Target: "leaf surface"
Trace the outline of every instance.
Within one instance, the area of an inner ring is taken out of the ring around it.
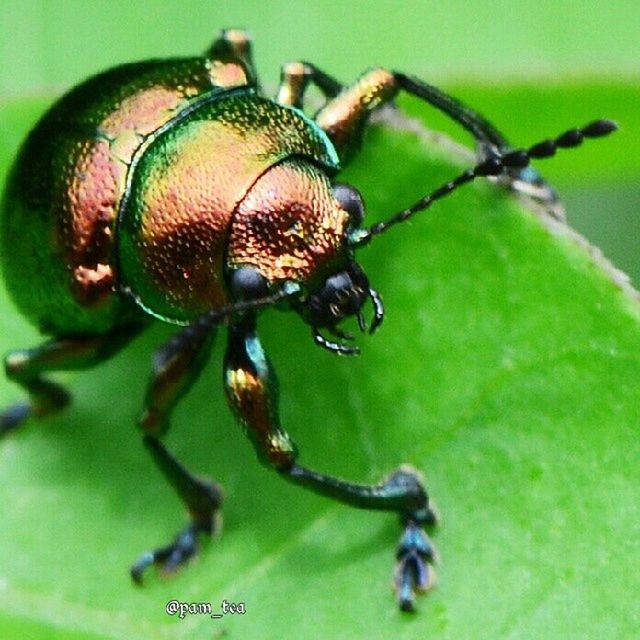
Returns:
[[[359,259],[385,301],[388,316],[375,337],[360,336],[361,358],[341,360],[313,346],[307,329],[296,317],[271,311],[263,315],[261,335],[281,379],[283,421],[300,446],[302,464],[352,480],[375,482],[403,461],[422,469],[443,521],[432,533],[440,555],[438,588],[419,602],[420,614],[406,617],[396,610],[389,588],[394,546],[400,532],[394,516],[353,510],[290,486],[261,467],[224,404],[221,391],[222,338],[200,381],[176,412],[167,444],[192,470],[213,476],[226,487],[225,530],[189,568],[167,581],[152,575],[143,589],[131,587],[126,570],[141,551],[167,541],[184,522],[182,508],[143,452],[134,424],[142,400],[152,352],[172,332],[156,326],[124,352],[86,374],[65,375],[77,400],[69,411],[45,422],[31,424],[0,443],[0,623],[3,638],[69,638],[81,640],[232,637],[237,638],[544,638],[633,637],[640,623],[638,566],[640,562],[640,479],[638,425],[640,401],[640,307],[634,294],[613,277],[572,234],[493,184],[483,183],[462,190],[360,252]],[[372,129],[364,152],[342,177],[363,190],[370,221],[387,216],[454,175],[468,163],[448,145],[410,130]],[[244,602],[247,612],[213,620],[204,615],[167,616],[164,605],[174,598],[183,602]],[[3,298],[0,334],[4,350],[38,344],[38,337]],[[0,157],[5,166],[37,111],[5,109]],[[612,143],[603,140],[570,153],[578,174]],[[19,391],[7,383],[0,386],[3,403],[19,399]],[[559,133],[551,118],[549,134]]]

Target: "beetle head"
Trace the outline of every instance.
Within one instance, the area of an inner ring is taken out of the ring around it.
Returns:
[[[374,317],[368,330],[372,334],[382,322],[384,313],[382,302],[378,293],[370,287],[369,281],[364,271],[350,256],[347,263],[326,277],[319,286],[293,305],[305,321],[312,327],[314,339],[317,344],[336,353],[346,355],[354,355],[358,353],[358,349],[343,342],[337,342],[327,339],[320,333],[320,329],[325,328],[334,336],[344,340],[354,340],[352,336],[337,327],[346,317],[355,316],[362,332],[368,328],[361,309],[367,300],[371,300],[374,308]],[[340,208],[348,214],[347,240],[360,229],[364,216],[364,204],[361,196],[355,188],[344,184],[335,184],[332,188],[332,196]]]
[[[276,290],[289,301],[284,307],[293,309],[311,326],[315,343],[337,354],[358,354],[358,349],[344,342],[354,338],[337,327],[345,319],[354,315],[362,332],[368,329],[362,310],[364,304],[370,299],[375,310],[368,332],[374,332],[383,320],[383,306],[379,295],[369,284],[367,276],[353,258],[351,237],[360,233],[364,214],[362,198],[355,188],[341,184],[332,185],[315,170],[311,181],[307,177],[310,168],[283,163],[278,170],[281,174],[277,181],[269,174],[261,182],[270,187],[264,194],[259,182],[240,206],[234,223],[239,229],[238,237],[252,237],[252,242],[231,243],[241,249],[231,254],[240,263],[236,268],[232,260],[229,284],[234,300],[242,301],[266,299]],[[324,329],[341,340],[337,342],[327,339],[319,332]],[[301,182],[308,181],[308,188],[300,189]],[[284,178],[295,174],[295,180]]]

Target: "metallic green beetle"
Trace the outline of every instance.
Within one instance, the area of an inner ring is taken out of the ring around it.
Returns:
[[[373,332],[383,320],[382,301],[353,257],[357,248],[478,176],[492,175],[534,192],[541,200],[552,201],[555,194],[528,166],[530,159],[550,157],[560,147],[576,147],[584,138],[605,135],[616,127],[604,119],[523,150],[511,150],[504,137],[484,118],[434,87],[400,73],[374,68],[347,88],[307,62],[285,64],[276,100],[265,97],[258,87],[246,32],[227,29],[203,57],[127,64],[98,75],[71,90],[46,113],[24,143],[10,175],[1,208],[2,266],[8,290],[21,312],[51,339],[38,348],[10,352],[5,361],[7,376],[26,390],[30,400],[0,413],[0,434],[9,432],[31,416],[41,417],[62,409],[71,400],[64,388],[42,375],[53,370],[86,369],[115,354],[155,318],[184,327],[156,356],[140,424],[148,451],[190,512],[191,520],[169,545],[144,554],[130,570],[137,583],[152,563],[170,572],[197,552],[199,534],[212,534],[222,500],[218,485],[194,477],[167,452],[160,439],[168,429],[171,410],[199,375],[220,324],[229,324],[224,379],[228,402],[251,439],[261,461],[295,484],[359,508],[398,512],[404,530],[397,551],[395,582],[401,609],[413,610],[415,592],[427,589],[432,582],[433,549],[421,527],[436,522],[418,472],[405,464],[375,486],[352,484],[298,466],[295,446],[279,422],[276,377],[256,335],[256,316],[261,309],[274,305],[295,311],[311,326],[315,343],[339,354],[358,353],[338,325],[346,316],[356,316],[361,330],[368,328],[361,307],[370,300],[375,312],[368,331]],[[478,164],[403,211],[369,228],[362,228],[364,210],[361,197],[353,187],[332,182],[342,165],[357,151],[369,115],[403,90],[434,105],[474,135],[480,152]],[[302,112],[305,89],[314,82],[327,101],[312,120]]]

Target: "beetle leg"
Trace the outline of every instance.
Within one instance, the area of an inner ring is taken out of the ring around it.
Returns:
[[[353,84],[345,88],[316,114],[315,121],[328,135],[336,147],[341,160],[345,163],[354,155],[361,143],[364,129],[371,113],[381,105],[389,103],[402,91],[423,100],[442,112],[472,134],[478,146],[478,159],[483,160],[511,149],[510,144],[501,132],[482,115],[436,87],[403,73],[377,68],[365,73]],[[534,170],[528,168],[523,170],[514,169],[501,179],[515,188],[544,202],[553,203],[557,200],[555,192]]]
[[[189,510],[191,518],[190,523],[180,531],[169,545],[146,552],[133,564],[130,570],[131,577],[137,584],[141,584],[144,571],[153,564],[160,566],[164,574],[173,572],[195,555],[198,549],[198,539],[200,534],[211,535],[220,529],[221,523],[219,512],[222,502],[222,491],[218,484],[194,476],[169,453],[160,440],[153,436],[145,435],[144,443],[153,460]]]
[[[310,83],[315,85],[327,99],[335,98],[339,94],[343,87],[341,83],[308,62],[291,62],[283,65],[281,69],[281,78],[276,100],[280,104],[292,106],[303,109],[304,95]]]
[[[404,610],[412,610],[414,593],[428,588],[433,583],[433,571],[429,565],[435,556],[421,525],[435,523],[435,516],[429,505],[428,497],[418,472],[407,466],[402,466],[379,484],[365,485],[346,482],[305,468],[296,464],[297,452],[294,444],[279,422],[277,380],[274,372],[256,334],[255,315],[247,315],[230,326],[228,347],[226,352],[224,378],[228,402],[253,444],[261,462],[273,469],[290,482],[322,495],[359,508],[375,510],[394,511],[399,514],[404,531],[397,550],[397,565],[395,581],[400,607]]]
[[[9,431],[16,428],[31,416],[41,417],[52,414],[62,409],[70,403],[71,397],[63,386],[46,378],[41,374],[51,371],[62,371],[87,369],[109,358],[126,345],[143,328],[139,324],[118,329],[106,335],[59,338],[53,339],[36,348],[12,351],[5,358],[4,363],[7,377],[21,386],[28,392],[30,398],[28,402],[17,403],[0,414],[0,436]]]
[[[392,73],[383,69],[374,69],[367,72],[351,85],[346,87],[334,98],[326,103],[318,112],[315,117],[315,121],[327,134],[335,146],[342,162],[346,163],[355,153],[361,144],[364,128],[372,112],[378,107],[391,101],[398,94],[398,87]]]
[[[477,142],[486,149],[491,148],[501,151],[509,148],[509,144],[502,134],[481,115],[437,88],[401,73],[389,71],[382,68],[376,68],[366,72],[351,85],[346,87],[320,110],[315,118],[320,127],[326,132],[335,144],[340,155],[345,152],[350,153],[350,148],[360,144],[364,126],[372,112],[381,105],[390,102],[403,90],[427,102],[444,113],[472,134]]]
[[[216,334],[216,325],[212,325],[203,317],[185,328],[174,336],[154,355],[152,372],[145,397],[143,414],[138,422],[145,435],[162,436],[168,431],[170,414],[179,400],[189,389],[198,377],[210,354]]]
[[[398,72],[393,72],[394,78],[399,88],[412,95],[427,102],[444,113],[459,124],[475,137],[478,147],[478,160],[483,161],[497,154],[501,155],[510,150],[512,146],[501,132],[481,114],[439,89],[417,78]],[[540,175],[535,169],[528,167],[524,169],[513,168],[508,170],[498,181],[524,194],[550,205],[557,203],[558,199],[556,192]]]
[[[222,87],[229,87],[247,84],[257,86],[258,80],[251,49],[251,37],[247,32],[236,29],[228,29],[222,31],[220,35],[212,44],[206,54],[209,67],[209,71],[213,84]]]
[[[198,377],[210,353],[214,341],[216,328],[204,316],[172,338],[155,356],[152,376],[147,391],[144,410],[139,424],[144,433],[143,441],[154,462],[174,489],[190,513],[191,521],[175,538],[171,544],[143,554],[131,568],[132,580],[141,584],[144,570],[153,563],[160,566],[164,572],[171,572],[190,559],[197,552],[199,533],[210,535],[220,528],[218,513],[222,502],[222,493],[220,487],[211,481],[195,477],[170,454],[158,438],[168,431],[170,414],[178,401],[188,390]]]

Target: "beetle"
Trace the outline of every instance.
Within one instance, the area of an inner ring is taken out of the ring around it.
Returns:
[[[362,332],[374,333],[384,318],[383,301],[354,257],[357,249],[476,178],[491,176],[551,204],[556,194],[529,166],[531,159],[541,159],[615,130],[615,123],[601,119],[525,149],[513,149],[502,134],[481,115],[431,85],[402,73],[375,67],[346,87],[307,61],[284,64],[276,99],[265,96],[257,81],[248,33],[233,29],[223,31],[203,56],[126,64],[94,76],[71,90],[49,109],[28,136],[10,172],[1,207],[2,267],[7,288],[18,309],[49,338],[39,347],[9,352],[5,359],[6,375],[26,391],[30,399],[7,408],[0,416],[0,434],[5,435],[32,417],[41,418],[60,411],[71,402],[67,390],[44,375],[52,371],[86,369],[114,355],[156,319],[182,328],[156,355],[139,424],[147,451],[189,511],[190,521],[169,544],[143,554],[130,569],[137,583],[151,564],[168,573],[187,562],[197,551],[200,537],[215,532],[223,496],[217,483],[193,476],[162,444],[174,406],[199,376],[220,326],[229,325],[223,382],[229,405],[254,446],[259,460],[291,483],[355,507],[398,513],[403,531],[396,552],[395,586],[400,609],[413,611],[415,594],[433,584],[434,550],[423,528],[437,521],[419,472],[405,464],[375,485],[353,484],[300,466],[293,441],[279,422],[276,375],[257,335],[257,316],[270,306],[297,313],[310,327],[314,343],[340,356],[359,353],[339,324],[346,318],[355,316]],[[358,151],[370,115],[402,92],[408,93],[442,111],[474,136],[478,151],[477,164],[403,210],[366,228],[363,199],[354,187],[334,181],[340,170]],[[312,119],[303,111],[306,89],[313,84],[326,99]],[[362,309],[370,302],[374,313],[369,323]]]

